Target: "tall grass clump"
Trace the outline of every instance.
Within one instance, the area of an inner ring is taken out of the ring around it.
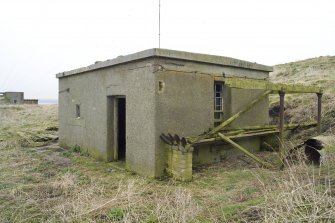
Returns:
[[[295,160],[289,159],[284,160],[285,167],[282,173],[274,173],[273,179],[262,179],[258,176],[263,192],[264,204],[251,209],[254,214],[256,209],[258,217],[254,222],[334,222],[335,216],[335,192],[334,163],[334,157],[332,153],[324,157],[319,167],[307,162],[307,158],[303,151],[299,151],[295,156]]]

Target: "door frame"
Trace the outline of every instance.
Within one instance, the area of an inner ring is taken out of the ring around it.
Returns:
[[[119,100],[120,98],[125,99],[125,104],[126,102],[126,96],[124,95],[120,95],[118,96],[114,96],[113,99],[113,105],[114,103],[113,110],[113,121],[114,119],[113,126],[114,137],[113,140],[113,149],[114,147],[113,156],[114,156],[113,159],[115,160],[119,160],[119,154],[118,135],[118,127],[119,129],[118,123],[118,119],[119,115],[118,112],[119,104]],[[126,115],[126,103],[125,105],[125,117]],[[126,127],[126,122],[125,124],[125,129]],[[126,131],[125,133],[125,138],[126,136]],[[126,147],[125,149],[125,154],[126,152]],[[126,153],[125,155],[125,160],[126,158]],[[126,117],[125,118],[126,120]]]

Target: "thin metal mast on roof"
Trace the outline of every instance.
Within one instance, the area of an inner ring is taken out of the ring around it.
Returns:
[[[159,49],[160,47],[160,9],[161,3],[160,5],[160,0],[159,1],[159,35],[158,33],[159,37]]]

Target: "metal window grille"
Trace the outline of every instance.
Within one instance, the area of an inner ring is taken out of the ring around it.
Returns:
[[[218,126],[222,121],[223,123],[223,83],[221,82],[215,82],[214,85],[214,126]]]

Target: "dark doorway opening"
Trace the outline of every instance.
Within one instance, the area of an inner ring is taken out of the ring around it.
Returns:
[[[118,160],[125,160],[126,156],[126,99],[124,98],[117,98],[117,136]]]

